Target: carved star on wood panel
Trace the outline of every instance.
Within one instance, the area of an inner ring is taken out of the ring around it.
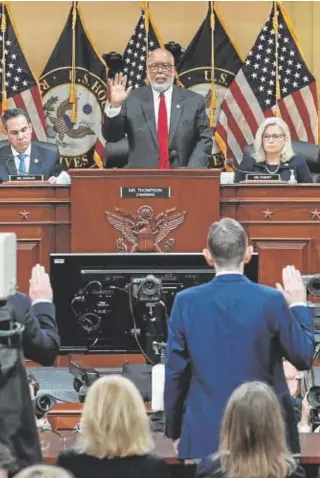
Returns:
[[[315,209],[311,211],[310,210],[310,214],[312,214],[312,219],[319,220],[320,220],[320,211],[316,209]]]
[[[270,210],[268,207],[267,209],[263,211],[264,217],[265,215],[264,219],[272,219],[272,215],[276,212],[274,210]]]
[[[22,211],[18,213],[20,216],[20,220],[28,220],[28,217],[31,213],[25,210],[23,211]]]

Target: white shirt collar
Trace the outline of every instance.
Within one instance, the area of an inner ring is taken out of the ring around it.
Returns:
[[[238,271],[234,271],[230,270],[231,271],[220,271],[215,274],[215,277],[219,276],[232,274],[243,275],[243,273]]]
[[[163,93],[167,99],[168,95],[170,97],[172,96],[173,88],[173,83],[168,89],[163,92],[156,91],[155,89],[151,87],[153,92],[154,98],[159,98],[160,94]]]
[[[25,155],[30,157],[31,155],[31,142],[27,149],[22,153],[25,154]],[[13,148],[13,146],[11,146],[12,153],[16,158],[20,153],[18,151]]]

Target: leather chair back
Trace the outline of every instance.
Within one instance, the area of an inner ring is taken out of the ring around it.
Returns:
[[[50,151],[55,152],[57,151],[57,145],[52,143],[40,141],[32,141],[33,144],[38,145]],[[0,140],[0,149],[9,144],[9,141],[7,140]]]
[[[107,142],[105,147],[104,166],[106,168],[123,168],[127,164],[128,160],[129,152],[129,147],[128,140],[125,136],[124,138],[116,142]]]

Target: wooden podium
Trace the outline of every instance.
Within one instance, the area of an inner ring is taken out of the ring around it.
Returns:
[[[51,252],[70,252],[70,188],[66,186],[52,186],[46,182],[23,183],[8,183],[0,185],[0,232],[14,232],[17,236],[17,246],[18,284],[21,291],[28,292],[31,269],[35,264],[39,263],[45,266],[49,271],[49,256]]]
[[[259,254],[259,282],[274,287],[276,282],[282,281],[282,268],[289,264],[293,264],[304,274],[311,274],[320,273],[320,223],[319,184],[292,185],[288,184],[269,185],[253,184],[220,186],[220,217],[231,217],[237,220],[244,226],[255,249]]]
[[[189,170],[185,169],[169,171],[128,170],[71,170],[72,186],[52,186],[47,183],[0,184],[0,232],[16,232],[18,240],[18,283],[21,291],[28,292],[30,269],[38,262],[49,268],[49,254],[55,252],[110,252],[148,248],[154,250],[171,250],[175,252],[200,252],[205,245],[208,228],[211,222],[222,217],[232,217],[240,221],[247,231],[254,247],[259,253],[259,282],[272,286],[281,279],[281,271],[284,265],[293,264],[305,274],[320,273],[320,212],[318,184],[295,185],[220,185],[217,172],[210,170]],[[120,197],[134,195],[131,190],[156,188],[155,196],[135,197]],[[109,222],[115,218],[121,221],[113,225]],[[169,197],[158,197],[162,194]]]
[[[71,192],[71,252],[80,252],[200,252],[206,244],[206,238],[209,226],[214,220],[218,220],[220,215],[219,198],[219,174],[212,170],[197,170],[179,169],[167,171],[159,170],[92,170],[71,170],[72,185]]]

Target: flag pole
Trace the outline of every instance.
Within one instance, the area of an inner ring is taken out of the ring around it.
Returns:
[[[8,103],[6,87],[6,58],[5,54],[6,46],[5,42],[6,24],[5,9],[5,5],[3,1],[2,4],[2,15],[1,22],[2,44],[2,113],[6,111],[8,108]]]
[[[146,42],[146,65],[147,63],[149,52],[149,6],[147,0],[146,2],[142,2],[142,8],[144,12],[145,16],[145,20]]]
[[[72,19],[72,54],[71,77],[71,82],[69,98],[69,102],[72,106],[71,117],[71,121],[73,124],[76,123],[76,83],[75,85],[76,79],[76,70],[75,66],[76,60],[76,32],[77,10],[77,2],[75,1],[73,2]]]
[[[210,112],[210,127],[213,128],[215,127],[215,121],[216,99],[215,76],[215,42],[214,38],[215,30],[215,23],[214,6],[214,2],[210,0],[210,7],[211,11],[210,16],[211,38],[211,89]]]
[[[280,101],[281,97],[280,81],[279,72],[279,47],[278,40],[279,36],[278,13],[278,2],[274,1],[273,29],[274,30],[275,40],[275,70],[276,92],[276,105],[275,116],[280,117],[281,115],[278,102]]]

